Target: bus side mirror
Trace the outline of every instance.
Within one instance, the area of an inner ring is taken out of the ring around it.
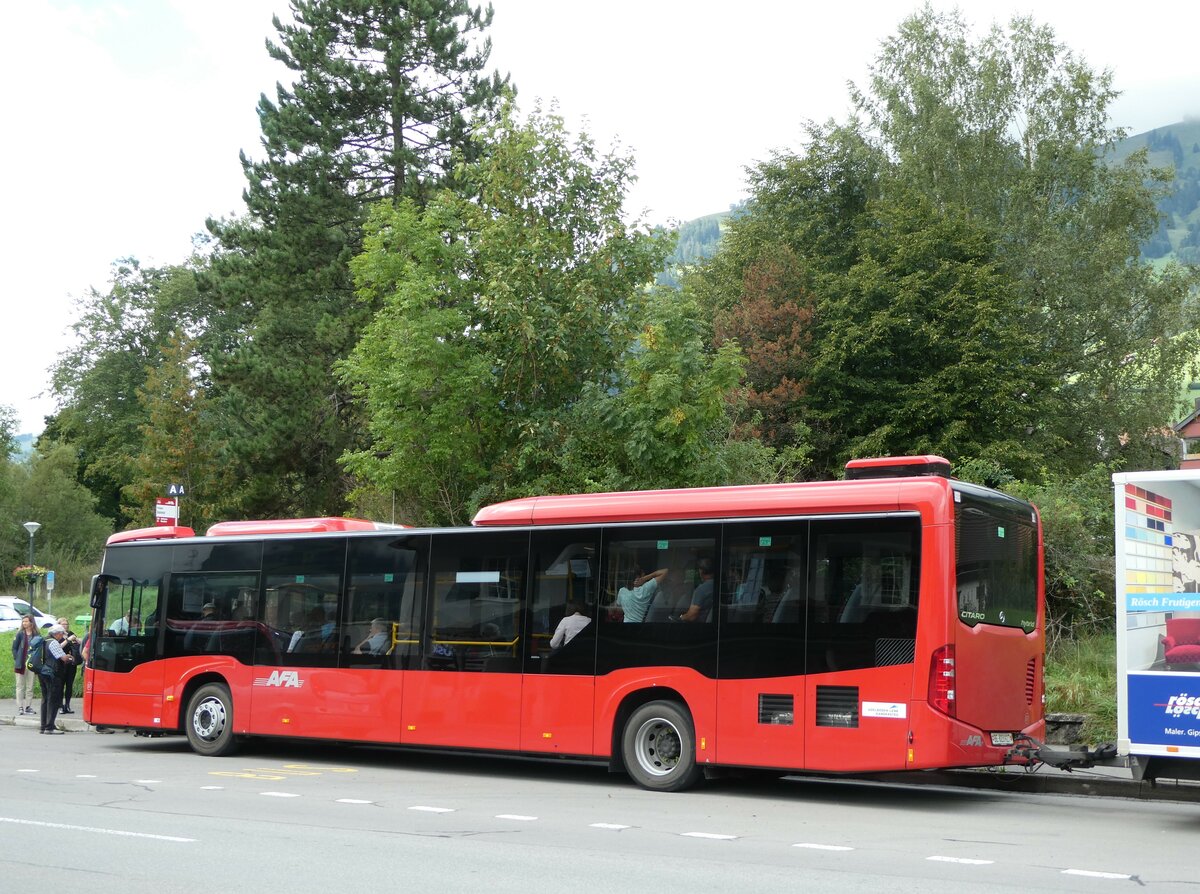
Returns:
[[[107,589],[110,582],[119,582],[119,578],[115,576],[106,574],[97,574],[92,577],[90,592],[90,605],[93,609],[98,608],[104,608],[107,596]]]

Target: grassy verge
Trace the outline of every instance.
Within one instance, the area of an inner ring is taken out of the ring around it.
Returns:
[[[1060,640],[1046,658],[1045,679],[1047,712],[1079,713],[1089,715],[1082,733],[1082,741],[1091,744],[1116,741],[1116,656],[1115,633],[1086,635],[1072,640]]]

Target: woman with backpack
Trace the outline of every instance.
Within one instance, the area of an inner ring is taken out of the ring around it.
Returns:
[[[12,645],[16,686],[17,716],[35,714],[33,707],[37,675],[27,670],[27,664],[31,641],[39,635],[32,619],[29,615],[23,615],[21,625],[14,638]]]

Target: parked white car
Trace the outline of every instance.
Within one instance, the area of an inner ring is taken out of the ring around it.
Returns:
[[[37,627],[43,631],[56,623],[56,619],[31,606],[26,600],[18,597],[0,597],[0,632],[20,629],[20,620],[22,616],[31,612]]]

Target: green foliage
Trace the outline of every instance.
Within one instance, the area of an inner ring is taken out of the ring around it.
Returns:
[[[256,161],[245,158],[247,218],[208,223],[219,243],[205,287],[223,313],[226,350],[207,355],[213,378],[213,411],[206,417],[221,428],[207,440],[220,445],[232,482],[224,511],[244,517],[342,513],[351,484],[336,463],[343,452],[359,447],[365,424],[333,369],[356,345],[375,308],[355,301],[349,261],[361,251],[365,207],[376,200],[412,197],[423,203],[439,187],[454,183],[453,157],[472,157],[480,148],[470,135],[494,119],[508,79],[482,76],[491,46],[479,38],[492,16],[462,0],[424,0],[416,4],[387,0],[294,0],[294,24],[275,23],[280,42],[268,44],[269,53],[296,73],[295,83],[258,103],[265,157]]]
[[[924,195],[903,192],[874,199],[866,207],[874,226],[858,234],[858,259],[843,276],[830,276],[820,308],[805,420],[828,439],[827,462],[840,464],[846,457],[932,453],[954,457],[993,458],[1009,468],[1029,469],[1037,460],[1025,444],[1024,432],[1038,422],[1037,406],[1029,396],[1046,392],[1051,383],[1013,280],[993,263],[995,246],[987,233],[956,209],[936,209]]]
[[[157,366],[175,328],[201,328],[202,317],[192,266],[144,268],[134,258],[115,262],[108,292],[91,289],[78,303],[80,317],[73,327],[76,342],[51,369],[51,388],[60,406],[42,436],[45,441],[68,443],[78,452],[78,478],[98,500],[98,510],[122,528],[134,520],[120,510],[120,489],[134,477],[133,460],[138,451],[147,417],[137,398],[150,370]]]
[[[865,89],[853,92],[860,117],[842,126],[814,127],[802,154],[780,154],[751,171],[753,195],[746,215],[733,221],[715,259],[686,283],[716,322],[745,299],[762,257],[794,256],[799,275],[781,281],[773,302],[797,301],[809,317],[809,339],[791,339],[792,360],[779,367],[810,371],[792,389],[791,417],[810,428],[816,475],[833,475],[849,455],[938,451],[955,460],[994,460],[1020,478],[1083,473],[1097,462],[1159,467],[1171,460],[1162,432],[1172,417],[1180,373],[1197,351],[1196,307],[1187,299],[1199,275],[1176,268],[1160,272],[1138,263],[1138,247],[1157,227],[1155,204],[1167,175],[1149,167],[1144,151],[1116,161],[1110,151],[1121,133],[1106,124],[1114,93],[1108,73],[1097,74],[1057,42],[1049,29],[1022,18],[975,41],[962,17],[926,8],[907,19],[882,48]]]
[[[158,366],[149,370],[138,397],[147,420],[139,429],[141,440],[133,465],[133,480],[122,489],[124,515],[142,526],[154,523],[156,499],[167,495],[167,485],[178,484],[185,489],[180,506],[180,524],[202,531],[211,524],[222,519],[220,508],[233,484],[228,469],[222,461],[220,445],[210,440],[219,428],[209,417],[212,411],[199,369],[201,360],[196,353],[196,343],[184,334],[175,333],[168,341]]]
[[[81,585],[79,581],[95,572],[105,539],[112,530],[111,522],[97,513],[97,500],[77,479],[78,459],[74,448],[43,439],[33,456],[26,460],[0,462],[0,481],[5,484],[0,501],[0,516],[11,521],[0,530],[0,560],[4,571],[0,578],[23,592],[27,582],[23,577],[19,582],[11,572],[16,567],[28,564],[29,536],[22,526],[25,521],[38,521],[42,526],[35,536],[35,565],[54,570],[64,590]]]
[[[513,462],[533,428],[577,399],[585,382],[610,382],[612,368],[633,337],[643,289],[660,265],[667,246],[622,221],[622,202],[630,180],[630,159],[598,152],[586,134],[571,140],[558,116],[536,113],[523,125],[509,115],[490,134],[491,154],[460,173],[478,199],[471,202],[447,190],[422,209],[410,201],[374,207],[363,252],[353,265],[363,303],[378,308],[358,347],[341,367],[344,380],[368,408],[371,446],[346,454],[346,467],[373,489],[398,493],[405,517],[417,521],[462,521],[483,492],[499,498],[530,474],[528,453],[520,470]]]
[[[1047,477],[1039,485],[1015,481],[1002,488],[1032,502],[1038,507],[1044,532],[1047,638],[1052,649],[1059,640],[1111,630],[1115,615],[1113,537],[1114,531],[1111,468],[1099,464],[1080,476]]]
[[[663,291],[655,293],[646,310],[644,326],[632,348],[624,354],[611,382],[589,382],[565,419],[544,425],[521,458],[528,469],[530,453],[550,459],[527,485],[527,493],[646,489],[775,481],[805,460],[799,450],[778,452],[737,436],[740,406],[731,402],[744,365],[738,347],[730,341],[715,352],[706,351],[696,306],[685,298]]]
[[[492,21],[492,8],[474,7],[465,0],[364,0],[291,0],[294,25],[274,20],[280,43],[267,42],[270,54],[298,75],[291,88],[279,86],[275,103],[264,97],[259,102],[267,160],[246,165],[252,196],[257,187],[281,193],[299,186],[302,194],[312,193],[322,181],[335,193],[362,204],[406,196],[422,201],[453,181],[453,154],[473,155],[481,146],[470,139],[472,133],[496,119],[502,95],[509,90],[508,77],[483,75],[490,53],[490,40],[481,37]],[[275,209],[278,198],[265,196],[264,212]]]

